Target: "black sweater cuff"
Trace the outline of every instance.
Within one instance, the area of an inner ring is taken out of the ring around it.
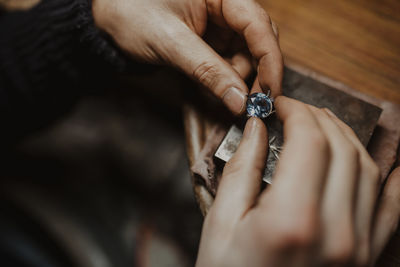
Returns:
[[[126,65],[126,60],[121,54],[102,34],[99,29],[95,27],[91,11],[91,0],[42,0],[39,4],[27,11],[7,12],[0,15],[0,123],[12,134],[13,130],[23,129],[27,130],[41,124],[63,107],[71,104],[71,99],[80,94],[82,80],[90,76],[95,77],[96,73],[106,70],[123,70]]]

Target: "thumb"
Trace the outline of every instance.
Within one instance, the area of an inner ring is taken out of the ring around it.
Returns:
[[[263,171],[264,172],[268,150],[268,135],[266,126],[260,119],[251,117],[247,122],[239,147],[229,162],[225,165],[222,178],[220,182],[214,204],[218,210],[223,211],[226,218],[234,219],[242,217],[247,210],[255,203],[260,191]]]
[[[181,33],[173,41],[165,54],[169,63],[179,68],[195,80],[199,82],[223,102],[234,114],[238,115],[244,112],[248,92],[248,88],[237,72],[219,55],[197,35],[185,26]]]

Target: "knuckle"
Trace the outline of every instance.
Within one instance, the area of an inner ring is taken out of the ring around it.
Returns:
[[[309,132],[310,138],[311,141],[316,145],[323,147],[323,146],[327,146],[328,142],[328,141],[326,137],[322,132],[317,130],[314,130]]]
[[[316,127],[309,127],[306,121],[299,117],[291,122],[294,129],[294,135],[298,137],[299,141],[301,139],[304,145],[305,145],[311,150],[316,153],[328,154],[330,151],[330,147],[328,139],[320,129]]]
[[[350,143],[342,145],[341,153],[342,152],[344,157],[350,159],[358,160],[360,155],[358,149],[355,147]],[[354,161],[357,162],[359,161]]]
[[[361,254],[357,256],[356,257],[354,261],[355,266],[360,267],[364,267],[369,266],[370,262],[370,258],[369,254]]]
[[[288,223],[288,219],[283,216],[281,220],[276,222],[275,241],[275,247],[279,250],[284,250],[296,248],[303,249],[307,249],[315,245],[318,240],[319,236],[319,221],[315,211],[308,211],[306,215],[299,220],[290,220],[293,221]]]
[[[372,180],[373,179],[379,181],[380,179],[380,169],[376,163],[371,159],[368,159],[369,163],[367,163],[367,172],[370,176]]]
[[[358,240],[357,245],[356,243],[357,248],[355,252],[354,265],[358,267],[364,267],[369,266],[371,259],[371,241],[369,235],[367,235]]]
[[[332,248],[328,252],[325,258],[328,264],[339,265],[345,265],[355,261],[355,248],[354,239],[352,236],[346,235],[348,236],[343,236],[341,239],[337,238],[337,240]]]
[[[308,229],[309,228],[297,227],[296,229],[292,229],[284,231],[281,232],[279,241],[277,241],[277,247],[283,250],[284,250],[292,248],[308,248],[314,244],[315,242],[315,234]]]
[[[215,88],[218,82],[218,78],[220,75],[220,73],[218,69],[213,63],[207,61],[203,61],[205,62],[200,63],[194,70],[192,74],[194,78],[198,80],[201,84],[205,85],[206,87]]]
[[[317,149],[325,153],[329,152],[329,143],[327,137],[320,131],[316,129],[312,130],[309,130],[307,134],[309,139],[308,140],[310,147],[310,148]]]
[[[346,265],[352,261],[352,251],[350,250],[346,250],[343,248],[341,248],[341,249],[331,253],[328,257],[328,260],[327,260],[329,264],[338,265]]]

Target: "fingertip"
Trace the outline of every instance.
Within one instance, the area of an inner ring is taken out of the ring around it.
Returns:
[[[265,163],[266,157],[268,150],[268,134],[266,126],[264,122],[260,119],[255,117],[250,117],[246,123],[242,139],[239,146],[237,151],[234,156],[236,162],[240,162],[246,166],[257,166],[261,168]]]
[[[274,101],[275,107],[279,107],[283,104],[281,103],[287,101],[288,98],[286,96],[280,95],[276,97]]]
[[[252,117],[247,120],[243,135],[243,139],[246,140],[246,139],[259,138],[259,139],[266,138],[267,134],[267,129],[264,122],[260,119],[255,117]]]
[[[278,96],[274,102],[278,118],[283,122],[287,121],[290,117],[304,115],[309,116],[314,113],[312,113],[312,112],[306,104],[302,102],[295,99],[284,96]]]

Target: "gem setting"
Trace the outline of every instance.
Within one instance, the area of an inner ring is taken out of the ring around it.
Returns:
[[[260,93],[256,93],[252,94],[248,97],[247,104],[246,108],[248,117],[257,117],[263,119],[267,118],[270,114],[271,115],[274,111],[273,99],[268,96],[270,96],[270,92],[267,93],[269,94]]]

